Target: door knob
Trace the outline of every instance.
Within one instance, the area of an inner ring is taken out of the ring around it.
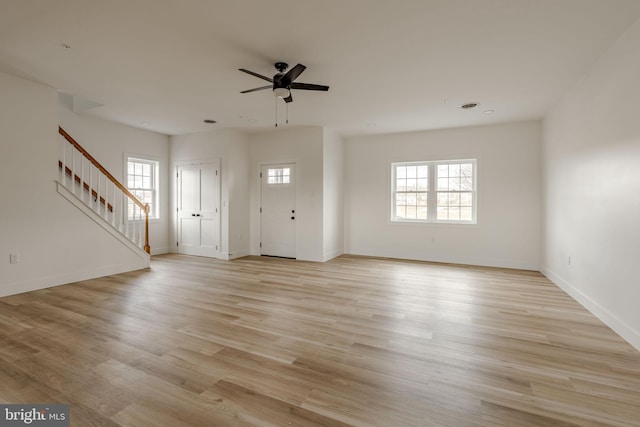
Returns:
[[[192,216],[194,217],[197,215],[194,213],[192,213]]]
[[[295,213],[295,210],[291,210],[291,213]]]
[[[291,220],[294,220],[296,218],[293,216],[291,216]]]
[[[197,217],[200,217],[202,215],[200,214],[196,214]]]

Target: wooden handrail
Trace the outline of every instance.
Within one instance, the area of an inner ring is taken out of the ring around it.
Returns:
[[[66,132],[63,128],[59,127],[59,133],[81,153],[99,170],[118,188],[126,195],[131,199],[144,211],[146,206],[114,177],[96,160],[76,141]]]
[[[59,125],[59,134],[61,135],[85,157],[120,190],[137,205],[145,212],[145,241],[144,250],[150,254],[149,236],[148,225],[150,208],[148,204],[144,204],[125,187],[105,168],[92,156],[72,137]]]

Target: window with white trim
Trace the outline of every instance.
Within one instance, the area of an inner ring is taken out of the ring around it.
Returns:
[[[150,208],[149,219],[155,219],[159,218],[158,199],[158,176],[159,162],[154,160],[134,157],[127,157],[127,189],[144,204],[149,204]],[[138,219],[135,209],[135,203],[129,199],[128,206],[128,220]]]
[[[476,223],[477,196],[476,185],[476,159],[463,160],[433,161],[392,163],[391,204],[391,220],[400,222]]]

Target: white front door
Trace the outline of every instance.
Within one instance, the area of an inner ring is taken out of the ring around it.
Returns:
[[[265,255],[292,258],[296,258],[296,237],[297,233],[296,220],[296,186],[295,164],[262,165],[261,170],[261,254]]]
[[[177,167],[178,244],[178,252],[184,254],[215,257],[219,254],[220,241],[220,217],[219,168],[217,163],[204,163],[200,164],[182,165]]]

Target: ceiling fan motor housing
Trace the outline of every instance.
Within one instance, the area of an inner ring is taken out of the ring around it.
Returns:
[[[290,84],[291,83],[287,81],[287,79],[282,78],[285,76],[282,74],[275,74],[273,78],[273,88],[274,90],[278,88],[285,88],[289,89]]]
[[[284,71],[288,68],[288,64],[284,62],[276,62],[274,65],[274,66],[279,73],[284,73]]]

